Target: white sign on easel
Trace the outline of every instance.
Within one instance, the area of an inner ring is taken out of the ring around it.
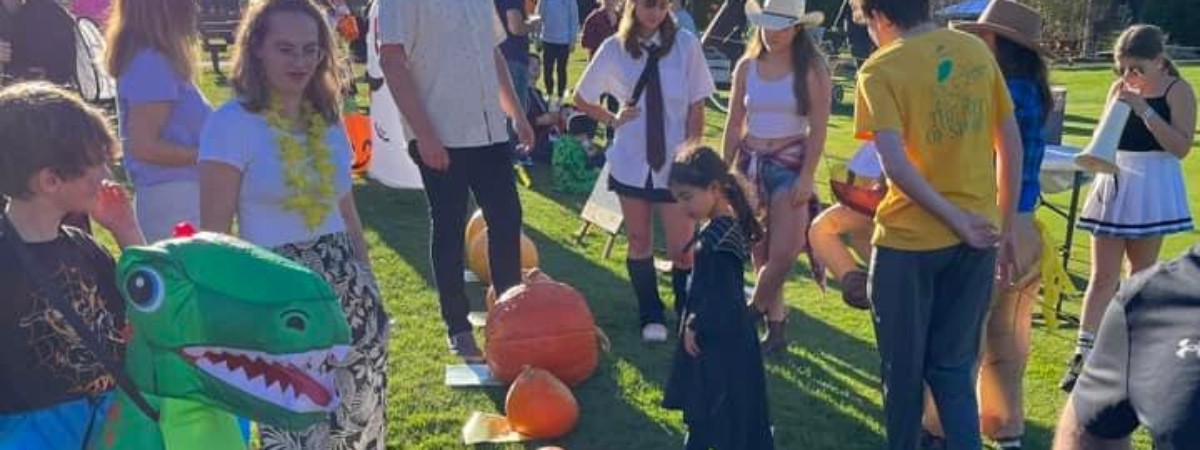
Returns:
[[[606,163],[600,173],[589,197],[581,213],[581,217],[585,222],[577,234],[576,242],[581,243],[591,226],[595,226],[607,232],[609,237],[606,243],[604,255],[606,258],[610,256],[616,237],[620,233],[623,223],[623,216],[618,195],[614,192],[608,189],[607,182],[609,178],[610,166]]]
[[[368,14],[368,19],[371,24],[366,37],[368,44],[367,76],[371,81],[372,90],[370,104],[372,127],[372,161],[367,174],[372,178],[389,187],[401,189],[422,189],[423,185],[418,167],[408,153],[408,138],[405,133],[401,114],[384,79],[379,53],[380,43],[377,38],[378,22],[378,2],[374,2]]]

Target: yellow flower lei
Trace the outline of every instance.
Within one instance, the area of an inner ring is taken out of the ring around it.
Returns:
[[[325,139],[328,126],[323,116],[306,102],[302,105],[301,115],[306,127],[306,146],[301,146],[292,133],[297,124],[282,117],[282,108],[277,99],[272,99],[266,115],[266,120],[275,133],[277,146],[284,168],[284,179],[290,194],[283,204],[283,210],[295,212],[302,216],[306,227],[311,231],[320,226],[332,209],[334,193],[334,167],[331,157],[332,153]],[[317,177],[313,179],[309,166],[315,170]]]

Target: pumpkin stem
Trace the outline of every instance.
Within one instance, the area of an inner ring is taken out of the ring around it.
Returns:
[[[612,345],[611,341],[601,327],[597,326],[595,328],[598,340],[601,350],[605,353],[610,353]]]

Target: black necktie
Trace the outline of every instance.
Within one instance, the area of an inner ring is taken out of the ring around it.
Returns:
[[[663,167],[666,161],[665,125],[664,116],[664,100],[658,64],[662,56],[660,46],[648,43],[645,47],[647,54],[647,80],[645,96],[645,105],[647,117],[646,123],[647,161],[651,168],[657,171]]]

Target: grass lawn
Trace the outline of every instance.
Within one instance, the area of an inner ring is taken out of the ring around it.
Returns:
[[[635,301],[624,274],[622,241],[611,259],[602,258],[603,240],[597,235],[577,246],[573,238],[584,197],[560,195],[551,191],[548,170],[535,168],[533,187],[521,190],[528,234],[537,242],[544,269],[555,278],[577,287],[587,296],[597,320],[613,341],[612,351],[604,356],[595,376],[575,391],[583,412],[577,430],[556,443],[570,449],[646,449],[679,448],[685,431],[679,415],[658,407],[674,344],[652,347],[640,344]],[[447,351],[427,256],[428,222],[425,200],[421,192],[390,190],[368,180],[356,184],[357,199],[388,311],[395,320],[390,349],[389,448],[440,449],[462,447],[460,429],[471,411],[503,411],[504,389],[450,389],[442,385],[443,365],[455,362]],[[767,361],[768,384],[779,449],[875,449],[883,445],[882,410],[877,371],[878,361],[868,314],[844,307],[835,289],[823,294],[802,274],[807,271],[798,264],[784,294],[792,310],[788,332],[795,342],[787,354]],[[1026,382],[1028,422],[1027,448],[1048,449],[1054,423],[1065,398],[1056,386],[1074,339],[1074,329],[1038,329]],[[1082,146],[1090,135],[1112,77],[1109,70],[1057,70],[1053,82],[1069,87],[1066,142]],[[851,100],[835,109],[827,152],[831,161],[847,157],[856,147],[850,133]],[[1078,277],[1086,276],[1087,234],[1077,237],[1070,271]],[[1168,238],[1163,257],[1174,257],[1198,239],[1195,232]],[[709,109],[706,141],[717,144],[725,117]],[[1194,156],[1185,165],[1192,189],[1192,205],[1200,205],[1198,163]],[[225,100],[230,94],[205,74],[204,90],[215,105]],[[1061,237],[1065,221],[1043,209],[1041,215]],[[1187,78],[1200,81],[1200,66],[1185,68]],[[584,62],[578,59],[571,64],[574,81]],[[1068,197],[1056,194],[1050,201],[1065,205]],[[1145,436],[1139,436],[1138,448],[1150,448]],[[470,286],[472,296],[482,288]]]

